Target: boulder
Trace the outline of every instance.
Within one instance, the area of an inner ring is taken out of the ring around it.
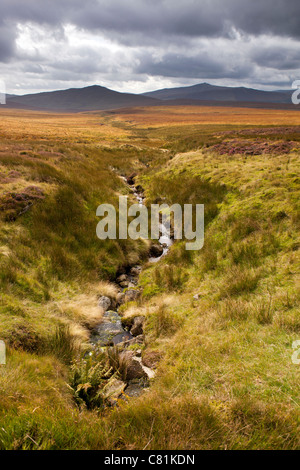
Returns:
[[[143,326],[145,321],[145,317],[141,316],[138,316],[134,318],[133,324],[131,329],[130,332],[133,336],[138,336],[143,334]]]
[[[134,266],[136,267],[132,267],[130,271],[130,274],[133,276],[137,276],[135,277],[139,276],[140,272],[141,274],[142,268],[139,266]]]
[[[121,274],[121,275],[117,277],[116,281],[119,283],[126,281],[127,281],[127,277],[126,274]]]
[[[127,183],[130,185],[134,185],[134,180],[137,175],[137,173],[132,173],[131,175],[127,177]]]
[[[101,296],[99,299],[98,304],[98,306],[102,308],[105,312],[111,307],[111,302],[110,298],[109,298],[105,296]]]
[[[127,331],[122,332],[124,333],[120,333],[113,337],[112,340],[113,345],[124,345],[128,342],[130,342],[133,338],[132,334]]]
[[[124,282],[120,282],[120,286],[123,288],[127,288],[129,284],[129,281],[122,281]]]
[[[126,385],[126,383],[115,378],[110,381],[105,390],[104,398],[112,405],[116,404],[117,401],[120,396],[124,392]]]
[[[135,301],[140,295],[140,291],[136,289],[128,289],[125,293],[125,302]]]
[[[136,384],[132,383],[134,384],[129,384],[124,393],[125,393],[126,396],[132,398],[136,398],[142,395],[142,394],[144,390],[142,386],[138,384]]]
[[[148,377],[146,372],[145,372],[141,363],[141,359],[135,356],[133,351],[123,351],[120,355],[120,359],[125,361],[127,367],[126,372],[126,380],[128,381],[136,379],[146,378]]]
[[[148,367],[143,364],[141,358],[138,357],[137,359],[141,361],[141,364],[143,369],[147,376],[149,380],[154,378],[156,374],[156,372],[152,369]]]
[[[155,258],[160,257],[163,253],[163,248],[160,244],[156,243],[158,244],[153,244],[150,249],[150,256]]]
[[[108,311],[104,314],[102,322],[98,326],[94,328],[91,339],[92,342],[96,343],[101,346],[108,346],[113,344],[113,338],[120,334],[126,333],[122,326],[121,319],[117,312]]]

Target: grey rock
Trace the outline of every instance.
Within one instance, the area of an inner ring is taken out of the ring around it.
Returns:
[[[121,345],[125,344],[133,339],[134,339],[131,333],[125,331],[122,333],[118,334],[112,338],[112,341],[113,345]]]
[[[126,386],[126,383],[117,379],[114,378],[108,385],[105,390],[105,392],[104,396],[108,402],[112,405],[114,405],[117,401],[124,391]]]
[[[127,281],[127,277],[126,274],[121,274],[123,275],[118,276],[116,280],[119,284],[120,283],[126,281]]]
[[[136,398],[142,395],[142,394],[144,390],[142,386],[138,384],[129,384],[127,388],[125,390],[125,395],[131,398]]]
[[[100,307],[105,311],[107,311],[111,306],[111,302],[110,298],[109,298],[105,296],[101,296],[99,299],[98,303],[99,307]]]
[[[111,322],[115,323],[120,322],[121,324],[121,319],[120,315],[116,312],[111,310],[107,310],[103,316],[103,321],[107,322]]]
[[[136,300],[139,296],[140,295],[140,291],[136,289],[128,289],[125,293],[125,302],[128,302]]]
[[[121,319],[117,312],[108,311],[104,314],[102,323],[101,323],[95,327],[92,334],[91,341],[100,345],[101,346],[107,346],[113,343],[113,338],[120,334],[126,333],[122,326]]]
[[[155,377],[156,373],[154,370],[146,366],[142,363],[142,359],[139,357],[137,357],[137,360],[140,361],[141,364],[144,371],[148,378],[149,379],[153,379]]]

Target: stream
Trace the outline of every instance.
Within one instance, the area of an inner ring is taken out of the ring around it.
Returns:
[[[170,248],[170,247],[173,243],[173,241],[169,234],[168,228],[162,223],[159,224],[160,233],[160,237],[158,241],[163,250],[161,255],[156,257],[152,256],[149,257],[149,262],[156,262],[158,261],[167,254]],[[142,192],[138,192],[135,186],[133,186],[133,187],[129,185],[133,191],[135,197],[138,202],[139,205],[143,206],[144,204],[144,195]],[[125,180],[127,185],[128,185],[127,181],[125,177],[121,179]]]
[[[119,352],[120,357],[125,359],[127,364],[126,381],[116,380],[116,391],[113,390],[114,399],[117,400],[121,393],[125,392],[128,397],[136,397],[142,394],[149,384],[149,380],[155,376],[155,372],[148,364],[143,362],[142,355],[142,347],[144,344],[144,336],[143,327],[145,319],[143,316],[137,316],[128,324],[122,324],[122,317],[119,312],[120,306],[127,302],[134,301],[141,295],[141,291],[138,287],[139,276],[142,270],[141,265],[137,265],[126,268],[121,268],[115,280],[119,292],[115,301],[105,296],[101,296],[98,303],[99,307],[105,311],[101,322],[92,330],[90,341],[95,349],[111,347],[117,347]],[[158,261],[167,254],[173,241],[169,234],[166,226],[160,223],[160,237],[157,243],[152,245],[150,249],[149,262],[153,263]],[[121,176],[121,178],[129,188],[140,206],[144,205],[145,198],[144,193],[133,184],[131,179]],[[127,348],[132,345],[136,345],[133,351]]]

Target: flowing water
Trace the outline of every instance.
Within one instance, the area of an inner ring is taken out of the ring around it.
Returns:
[[[104,347],[121,343],[125,341],[129,341],[133,339],[133,337],[124,327],[121,322],[121,318],[117,308],[116,311],[112,310],[112,306],[109,306],[107,311],[104,314],[102,322],[96,326],[91,335],[91,342],[101,347]],[[155,257],[150,257],[148,261],[153,263],[158,261],[168,253],[169,249],[173,242],[169,233],[168,227],[162,223],[159,224],[160,232],[160,237],[158,241],[159,245],[163,248],[162,255]],[[141,267],[137,266],[133,267],[138,274],[132,275],[130,272],[125,275],[126,280],[125,282],[129,285],[123,286],[124,282],[119,282],[117,277],[116,281],[119,285],[121,293],[127,290],[133,289],[137,286],[139,274]],[[143,207],[145,198],[143,193],[137,190],[137,188],[133,185],[129,185],[125,177],[120,177],[132,191],[139,205]]]
[[[165,223],[159,223],[160,236],[158,240],[159,244],[163,247],[163,252],[161,256],[157,257],[151,257],[150,256],[149,261],[154,263],[158,261],[167,254],[170,248],[173,243],[173,241],[170,235],[170,231],[168,225]],[[126,178],[122,178],[126,183],[133,191],[135,197],[139,205],[141,206],[145,205],[144,202],[145,198],[143,194],[143,193],[137,191],[135,187],[136,186],[132,186],[128,185]]]

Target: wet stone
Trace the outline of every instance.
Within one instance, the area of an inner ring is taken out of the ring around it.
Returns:
[[[144,391],[143,387],[141,385],[137,384],[129,384],[127,388],[125,390],[125,395],[132,398],[141,396]]]
[[[117,379],[113,379],[110,383],[106,389],[105,393],[105,397],[110,404],[112,405],[116,404],[117,401],[121,394],[123,393],[126,386],[126,383]]]
[[[124,330],[121,322],[121,318],[117,312],[107,311],[103,316],[103,321],[98,325],[94,328],[92,335],[91,341],[100,345],[101,346],[107,346],[113,343],[113,338],[118,335],[125,334],[125,330]]]
[[[112,340],[113,345],[115,345],[129,341],[133,339],[133,337],[130,332],[125,331],[124,332],[119,334],[115,336],[114,337]]]

